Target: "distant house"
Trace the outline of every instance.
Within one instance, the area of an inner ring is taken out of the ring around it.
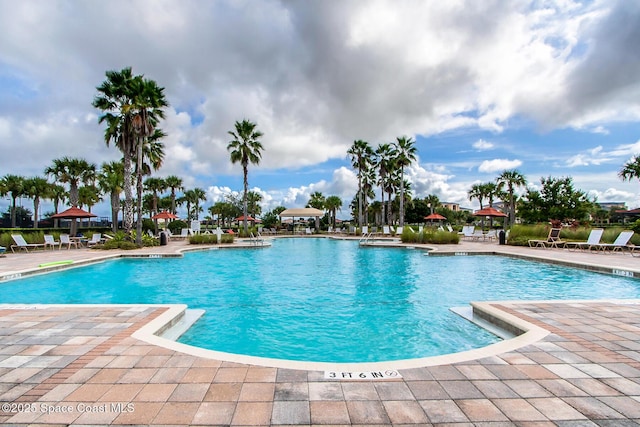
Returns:
[[[441,202],[441,206],[454,212],[459,212],[461,209],[459,204],[458,203],[446,202]]]

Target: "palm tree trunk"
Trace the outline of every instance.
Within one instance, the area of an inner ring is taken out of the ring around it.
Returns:
[[[123,188],[125,197],[123,215],[123,226],[125,233],[129,234],[133,227],[133,221],[134,217],[133,212],[133,197],[131,185],[132,181],[132,171],[131,156],[125,151],[123,160],[124,166],[123,165],[124,175],[124,188]]]
[[[112,224],[112,230],[115,234],[117,232],[118,222],[118,212],[120,208],[120,205],[119,194],[115,192],[112,192],[110,196],[111,198],[111,202]]]
[[[247,223],[248,207],[247,203],[248,191],[248,171],[246,163],[243,167],[244,181],[243,210],[243,223],[244,235],[247,236],[248,234],[248,227]]]
[[[39,198],[35,197],[37,198],[34,198],[34,229],[37,229],[38,227],[38,218],[39,202]]]
[[[400,215],[399,222],[399,226],[402,227],[404,226],[404,181],[403,166],[401,166],[400,183],[400,196],[399,217]]]
[[[139,138],[137,146],[137,197],[136,216],[137,214],[136,223],[136,242],[140,247],[142,244],[142,198],[143,188],[142,171],[143,165],[143,142],[141,138]]]

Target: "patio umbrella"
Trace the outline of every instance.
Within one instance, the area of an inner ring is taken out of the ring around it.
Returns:
[[[504,213],[492,207],[488,207],[488,208],[481,209],[477,211],[472,215],[476,216],[480,216],[497,217],[506,217],[508,216]]]
[[[493,218],[496,217],[507,217],[507,215],[500,211],[492,207],[486,207],[488,208],[481,209],[475,212],[474,216],[488,217],[492,218],[490,220],[490,225],[492,228],[493,224]],[[482,221],[482,225],[484,225],[484,218]]]
[[[244,221],[244,215],[238,216],[235,220],[239,222]],[[249,216],[247,216],[246,220],[250,222],[252,221],[256,221],[253,217]]]
[[[446,220],[447,218],[439,214],[435,213],[433,213],[423,218],[426,220],[433,221],[437,221]]]
[[[67,219],[72,219],[70,233],[72,236],[76,234],[76,228],[77,230],[76,221],[77,218],[87,218],[98,217],[94,213],[87,212],[77,207],[74,206],[60,213],[53,215],[52,218]]]

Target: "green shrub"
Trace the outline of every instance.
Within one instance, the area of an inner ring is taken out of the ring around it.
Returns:
[[[217,235],[213,234],[200,234],[196,235],[189,236],[189,244],[217,244]],[[234,235],[226,234],[221,234],[221,244],[232,244],[234,241]]]
[[[458,244],[460,238],[458,234],[434,229],[426,229],[421,233],[414,232],[410,229],[404,229],[400,240],[404,243],[415,243],[420,244],[424,243],[437,244]]]
[[[184,221],[180,220],[176,220],[171,222],[170,222],[167,227],[168,227],[170,231],[174,234],[180,234],[183,227],[184,228],[189,228],[189,225]]]
[[[107,250],[114,249],[119,249],[126,250],[139,249],[138,245],[133,242],[128,241],[124,240],[117,240],[113,239],[107,241],[103,244],[94,246],[94,248],[99,249]]]

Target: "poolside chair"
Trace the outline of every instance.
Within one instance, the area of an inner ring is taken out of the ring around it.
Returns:
[[[461,234],[463,238],[466,238],[473,239],[474,236],[475,226],[463,226],[462,231],[458,234]]]
[[[478,229],[473,232],[471,236],[470,236],[472,240],[476,240],[477,241],[481,239],[484,240],[485,236],[485,235],[482,229]]]
[[[561,229],[559,228],[551,228],[548,236],[546,240],[542,240],[532,239],[527,241],[530,247],[555,248],[559,248],[559,245],[563,245],[566,243],[560,239],[560,235]]]
[[[569,251],[578,249],[585,250],[590,250],[594,248],[600,249],[598,246],[604,231],[604,229],[592,229],[588,237],[587,241],[569,242],[565,242],[565,246]]]
[[[44,247],[45,249],[50,246],[51,246],[52,251],[55,247],[55,246],[59,246],[60,241],[56,241],[52,235],[45,234],[44,237]]]
[[[382,234],[385,235],[391,235],[390,227],[388,226],[383,226],[383,230]]]
[[[305,234],[310,235],[312,234],[312,232],[311,228],[307,227],[306,229],[305,227]]]
[[[395,233],[396,236],[401,236],[403,232],[403,227],[400,227],[400,226],[396,228]]]
[[[368,234],[369,233],[368,226],[362,226],[362,233],[361,233],[363,236]]]
[[[449,224],[446,225],[447,230],[451,233],[455,232],[454,231],[451,225]]]
[[[67,234],[61,234],[60,237],[60,248],[64,245],[66,245],[69,250],[73,244],[77,250],[78,246],[78,242],[73,240],[71,240],[70,236]]]
[[[493,229],[491,229],[485,234],[484,238],[485,240],[489,240],[491,241],[496,239],[497,237],[497,230]]]
[[[87,246],[89,247],[94,246],[103,242],[103,240],[101,236],[101,233],[95,233],[91,236],[93,237],[87,242]],[[154,237],[156,236],[151,236]]]
[[[11,245],[11,249],[15,254],[15,249],[21,250],[25,250],[25,252],[29,252],[30,247],[32,249],[42,248],[46,247],[44,243],[27,243],[23,236],[19,234],[12,234],[11,236],[15,243],[14,245]]]
[[[628,231],[622,231],[617,237],[613,243],[600,243],[594,246],[603,251],[611,250],[611,254],[617,251],[622,251],[626,248],[633,252],[634,246],[628,244],[635,231],[626,230]]]

